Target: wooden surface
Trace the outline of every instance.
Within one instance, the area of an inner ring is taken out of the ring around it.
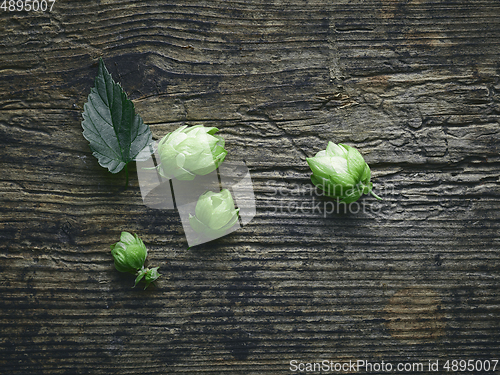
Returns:
[[[452,359],[500,359],[500,179],[500,3],[496,0],[357,0],[133,1],[129,0],[57,1],[52,13],[0,12],[0,132],[2,172],[0,176],[0,374],[288,374],[291,360],[303,362],[359,360],[414,363]],[[123,191],[124,175],[112,175],[98,165],[81,133],[81,111],[94,80],[100,55],[157,138],[183,124],[217,125],[226,141],[229,158],[245,161],[251,172],[257,203],[257,215],[250,224],[215,243],[188,250],[178,212],[144,207],[133,165],[130,189]],[[364,196],[365,213],[323,213],[293,209],[324,200],[311,194],[306,158],[325,148],[329,140],[356,146],[371,166],[374,185],[385,201]],[[149,262],[163,274],[155,289],[131,289],[133,278],[115,271],[109,249],[123,229],[139,234],[149,249]]]

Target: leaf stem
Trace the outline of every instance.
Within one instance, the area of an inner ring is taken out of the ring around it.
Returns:
[[[383,199],[374,193],[373,190],[370,190],[370,194],[374,196],[375,198],[379,200],[383,200]]]
[[[126,189],[128,188],[129,180],[128,165],[127,163],[124,168],[126,176],[125,190]]]

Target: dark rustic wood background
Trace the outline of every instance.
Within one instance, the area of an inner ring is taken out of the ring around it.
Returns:
[[[202,1],[58,0],[52,13],[0,11],[0,134],[1,150],[0,285],[0,374],[155,374],[178,373],[243,374],[288,374],[291,360],[302,362],[365,360],[373,362],[423,362],[452,359],[500,359],[500,155],[500,2],[496,0],[268,0]],[[113,175],[98,165],[82,135],[81,113],[102,56],[114,78],[121,83],[157,139],[182,124],[217,126],[227,143],[228,160],[244,160],[252,174],[258,213],[249,225],[213,243],[188,250],[177,211],[148,209],[142,202],[134,164],[130,189],[123,191],[124,174]],[[357,146],[372,168],[372,181],[384,202],[364,196],[365,212],[326,214],[293,208],[322,199],[311,195],[306,158],[325,148],[329,140]],[[140,234],[149,249],[149,262],[164,274],[155,287],[130,289],[134,278],[115,271],[109,249],[123,229]]]

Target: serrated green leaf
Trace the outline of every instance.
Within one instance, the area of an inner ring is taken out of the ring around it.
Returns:
[[[95,80],[95,85],[92,89],[84,106],[82,125],[83,129],[83,135],[89,142],[89,146],[100,165],[107,168],[112,173],[118,173],[131,161],[135,159],[143,149],[152,143],[152,134],[148,125],[144,123],[141,117],[135,113],[134,105],[127,97],[121,86],[113,80],[101,58],[99,64],[98,74]]]

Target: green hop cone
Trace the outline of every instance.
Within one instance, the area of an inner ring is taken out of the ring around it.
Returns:
[[[114,259],[115,268],[121,272],[126,272],[135,273],[140,269],[142,269],[147,256],[147,250],[141,239],[139,239],[137,235],[134,236],[126,231],[121,233],[120,241],[115,244],[111,245],[111,252]]]
[[[324,191],[326,195],[335,198],[344,203],[351,203],[356,201],[364,194],[372,194],[376,199],[382,200],[372,190],[373,185],[370,181],[371,175],[370,169],[360,153],[355,148],[346,145],[329,142],[326,149],[319,152],[312,158],[307,158],[306,160],[313,173],[311,177],[313,184]]]
[[[122,232],[121,234],[120,241],[115,244],[111,245],[111,252],[114,259],[114,264],[116,269],[121,272],[128,272],[136,275],[136,278],[134,288],[138,283],[143,277],[146,284],[145,290],[149,284],[156,280],[160,275],[157,271],[159,267],[149,269],[144,267],[144,265],[147,255],[147,249],[141,239],[137,235],[133,235],[127,232]]]
[[[206,128],[202,125],[197,125],[191,127],[183,126],[168,134],[162,138],[158,145],[158,151],[161,163],[158,168],[161,175],[168,178],[176,178],[180,180],[193,180],[196,175],[205,175],[215,170],[223,162],[227,152],[224,148],[225,142],[222,137],[213,135],[219,130],[215,127],[210,127]]]
[[[234,201],[229,190],[224,189],[220,192],[216,193],[208,191],[200,196],[195,207],[195,215],[189,215],[189,221],[192,228],[195,232],[208,239],[214,239],[222,236],[237,223],[238,219],[239,209],[235,209]]]

